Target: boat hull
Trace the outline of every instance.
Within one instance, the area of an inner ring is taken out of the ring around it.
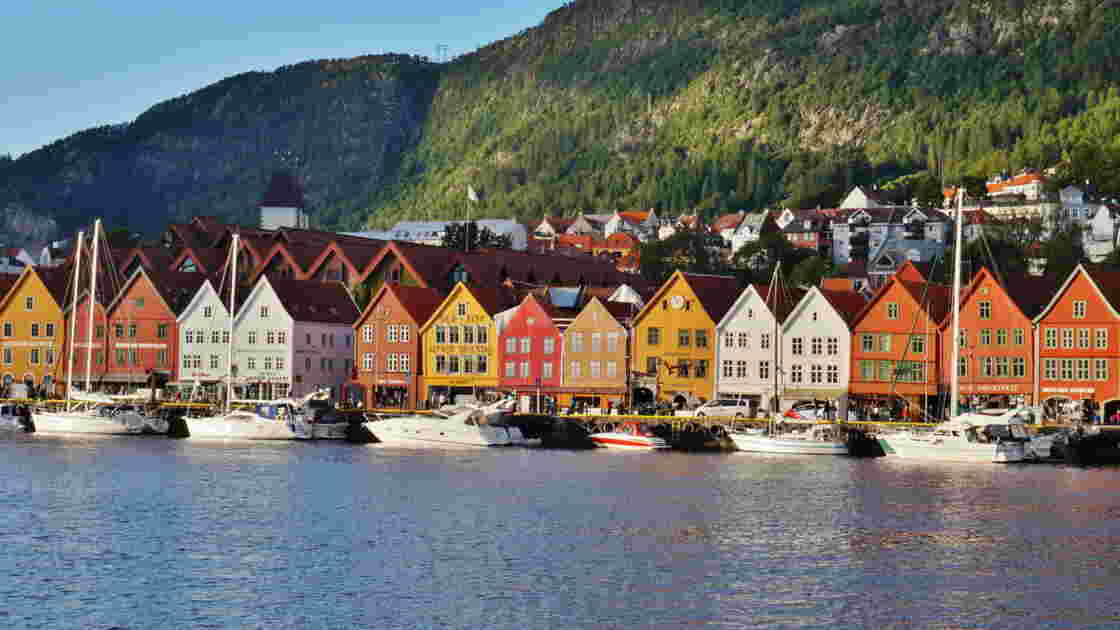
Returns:
[[[136,435],[146,433],[145,429],[148,425],[148,420],[136,414],[121,414],[117,416],[110,417],[78,412],[45,412],[33,414],[32,419],[37,431],[43,433],[118,435]]]
[[[589,435],[590,440],[597,445],[605,448],[629,450],[657,450],[668,449],[669,445],[664,439],[655,437],[635,436],[627,433],[606,432]]]
[[[347,431],[350,423],[334,423],[324,424],[316,423],[310,425],[311,439],[320,440],[345,440],[348,438]]]
[[[285,422],[261,418],[243,418],[211,417],[209,418],[185,418],[190,439],[205,440],[287,440],[308,439],[307,434],[293,429]]]
[[[970,463],[1009,463],[1022,462],[1028,459],[1026,447],[1022,442],[1002,442],[995,444],[970,443],[966,442],[959,443],[947,440],[914,439],[908,436],[880,437],[879,441],[886,455],[899,458],[926,461],[936,461]]]
[[[785,454],[826,455],[848,455],[847,444],[835,442],[791,439],[774,438],[763,435],[740,433],[729,433],[730,438],[738,450],[748,452],[753,452]]]
[[[473,447],[514,446],[515,442],[506,427],[486,425],[469,425],[457,420],[426,416],[403,416],[405,417],[387,418],[367,423],[366,426],[383,445],[392,446],[443,445],[448,446]],[[516,436],[521,435],[518,429]]]

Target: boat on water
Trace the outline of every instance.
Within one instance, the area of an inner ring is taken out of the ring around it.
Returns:
[[[0,407],[0,433],[15,432],[34,432],[34,425],[29,412],[26,407],[21,405],[9,404],[2,404]]]
[[[602,447],[614,449],[649,450],[660,450],[669,448],[669,444],[662,438],[655,436],[647,424],[637,421],[624,421],[616,425],[607,424],[602,431],[592,433],[589,437],[594,444]]]
[[[808,424],[801,430],[779,432],[775,429],[769,430],[760,430],[730,431],[728,436],[739,451],[784,454],[837,455],[848,455],[847,432],[845,428],[833,423]]]
[[[1024,424],[1030,413],[1027,409],[1018,408],[994,413],[964,413],[934,427],[932,431],[913,431],[882,435],[878,438],[887,456],[928,461],[987,463],[1007,463],[1022,462],[1030,460],[1030,437]]]
[[[327,392],[317,391],[298,399],[286,398],[269,401],[235,401],[235,404],[250,404],[251,408],[235,409],[223,414],[204,417],[183,417],[188,438],[195,439],[249,440],[285,440],[346,439],[347,422],[317,422],[311,402],[324,400]]]
[[[151,416],[134,407],[119,409],[113,405],[114,401],[107,396],[91,392],[74,391],[70,399],[78,404],[68,410],[39,410],[32,413],[32,420],[37,432],[46,433],[116,435],[164,434],[169,430],[166,420],[158,416]]]
[[[512,410],[516,403],[515,399],[506,399],[487,406],[445,407],[431,414],[378,415],[364,426],[385,446],[437,445],[479,447],[506,446],[529,446],[529,441],[525,439],[519,428],[505,423],[504,419]]]

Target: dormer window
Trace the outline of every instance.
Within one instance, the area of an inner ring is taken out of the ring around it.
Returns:
[[[205,306],[203,309],[203,318],[211,318],[213,315],[213,306]]]
[[[259,317],[262,319],[267,319],[269,316],[269,308],[266,304],[259,307]]]
[[[1084,319],[1086,315],[1087,305],[1086,301],[1082,300],[1077,300],[1073,302],[1073,317],[1077,319]]]
[[[466,303],[458,303],[457,306],[457,315],[460,317],[465,317],[467,314],[467,308],[468,308]]]

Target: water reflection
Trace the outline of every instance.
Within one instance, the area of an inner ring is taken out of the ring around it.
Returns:
[[[147,439],[75,440],[33,436],[0,440],[0,573],[0,595],[8,605],[2,622],[17,627],[229,627],[312,628],[523,627],[888,627],[1069,626],[1115,624],[1120,499],[1115,495],[1120,470],[1030,466],[938,466],[825,457],[526,451],[517,449],[430,451],[324,444],[231,444]]]

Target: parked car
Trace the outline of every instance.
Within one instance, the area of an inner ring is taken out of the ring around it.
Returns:
[[[679,416],[702,417],[708,416],[746,418],[750,413],[750,408],[747,400],[725,399],[714,399],[703,403],[693,410],[678,410],[675,415]]]

